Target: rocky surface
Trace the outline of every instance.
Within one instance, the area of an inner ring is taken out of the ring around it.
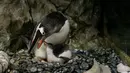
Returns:
[[[30,35],[30,31],[31,33],[36,23],[40,21],[43,16],[53,11],[56,11],[56,8],[49,2],[47,1],[49,0],[39,0],[41,1],[33,0],[21,0],[23,1],[16,0],[10,1],[6,0],[2,0],[1,2],[0,0],[0,20],[1,18],[0,23],[0,45],[3,45],[1,46],[0,46],[0,50],[2,50],[6,47],[7,49],[8,47],[10,51],[17,52],[15,51],[22,48],[20,47],[26,46],[23,43],[22,39],[19,37],[22,35]]]
[[[119,39],[121,38],[125,38],[122,40],[124,40],[121,45],[123,45],[123,50],[125,47],[125,51],[127,51],[128,47],[129,47],[127,41],[129,35],[126,33],[129,33],[129,28],[125,28],[119,32],[119,30],[115,31],[115,28],[119,26],[118,25],[120,23],[124,25],[126,27],[129,23],[128,19],[126,22],[124,19],[127,19],[123,16],[127,16],[127,18],[129,18],[129,14],[128,17],[126,14],[128,14],[127,12],[122,12],[123,11],[127,11],[127,5],[129,5],[127,1],[123,2],[115,3],[111,2],[111,0],[106,0],[109,1],[108,3],[101,0],[92,0],[93,1],[87,0],[82,0],[78,1],[72,0],[54,0],[56,1],[50,0],[21,0],[23,1],[15,0],[11,1],[5,0],[1,0],[0,3],[0,40],[1,38],[0,43],[1,47],[0,48],[2,50],[6,47],[8,47],[10,51],[16,52],[18,50],[24,47],[25,47],[25,45],[20,37],[22,35],[30,35],[30,33],[34,27],[36,23],[40,21],[45,15],[53,11],[59,11],[66,15],[69,18],[67,19],[73,20],[72,24],[71,25],[71,34],[69,40],[70,45],[75,48],[80,48],[86,49],[87,46],[84,45],[84,43],[88,42],[99,34],[103,32],[105,30],[101,30],[101,32],[98,27],[102,28],[107,24],[105,29],[107,30],[108,27],[108,34],[110,31],[110,34],[115,34],[116,36],[112,38],[117,38],[118,34],[120,36]],[[105,13],[104,16],[105,17],[102,23],[99,23],[101,18],[100,14],[102,11],[102,7],[104,7],[104,9],[103,13]],[[119,29],[122,29],[122,25],[120,27]],[[124,34],[126,37],[121,36]],[[102,3],[104,6],[101,7]],[[101,25],[97,26],[99,25],[97,24],[103,24]],[[127,32],[124,32],[126,31],[127,29]],[[120,11],[121,8],[121,12]],[[117,11],[117,15],[116,13]],[[116,26],[115,24],[116,22]]]
[[[25,47],[25,45],[20,37],[20,36],[25,35],[29,35],[29,37],[34,27],[37,23],[37,22],[41,21],[42,18],[47,14],[53,11],[59,11],[66,15],[70,20],[74,20],[72,24],[70,25],[72,26],[71,29],[73,36],[71,37],[75,36],[75,33],[72,32],[76,32],[83,32],[81,31],[82,27],[89,27],[93,24],[96,24],[97,20],[97,15],[99,15],[94,12],[91,11],[93,10],[92,7],[94,6],[94,2],[92,1],[80,0],[82,1],[68,0],[55,0],[57,1],[49,0],[21,0],[23,1],[16,0],[10,1],[6,0],[2,0],[1,2],[0,0],[0,19],[1,17],[0,24],[0,33],[4,34],[6,35],[0,35],[0,39],[1,37],[2,39],[0,42],[0,43],[2,42],[3,43],[4,41],[4,45],[0,47],[8,47],[10,51],[16,52],[18,50],[24,47]],[[92,36],[97,34],[97,31],[96,33],[94,28],[94,34],[92,28],[92,35],[90,34],[91,35],[87,34],[91,32],[91,28],[89,29],[87,30],[87,28],[85,31],[90,31],[88,32],[82,33],[83,37],[87,37],[87,39],[90,39]],[[78,24],[76,27],[73,25]],[[92,14],[94,14],[95,13],[94,17]],[[76,30],[75,29],[79,29]],[[94,20],[94,23],[93,22]],[[86,28],[83,28],[84,29]],[[86,34],[88,35],[85,35]]]
[[[120,61],[120,60],[111,48],[109,48],[103,49],[102,47],[98,47],[100,41],[96,40],[91,40],[97,38],[97,35],[105,31],[99,29],[103,29],[106,25],[106,31],[108,28],[108,33],[116,35],[114,38],[116,38],[120,35],[119,39],[122,38],[120,42],[123,43],[120,45],[123,45],[123,50],[125,47],[128,54],[127,49],[129,44],[127,40],[129,40],[129,31],[128,24],[130,23],[129,18],[129,2],[121,0],[120,1],[116,0],[114,0],[118,2],[114,2],[111,0],[105,0],[107,1],[99,0],[54,0],[5,0],[1,0],[0,3],[0,50],[9,50],[10,60],[10,64],[9,69],[6,71],[15,73],[20,72],[47,72],[51,71],[56,72],[62,71],[64,72],[68,71],[68,73],[70,72],[79,73],[84,71],[85,70],[89,69],[89,65],[93,64],[91,59],[96,58],[96,60],[102,64],[104,64],[108,65],[113,73],[117,73],[116,66]],[[88,55],[88,51],[82,52],[84,51],[79,51],[75,52],[73,57],[71,61],[68,63],[62,65],[55,63],[44,63],[36,62],[27,54],[25,50],[20,50],[22,48],[26,46],[25,45],[20,37],[21,35],[25,35],[26,36],[30,35],[36,23],[40,21],[43,16],[53,11],[59,11],[66,15],[71,22],[71,30],[69,40],[69,45],[73,48],[84,49],[94,49],[93,51],[89,51]],[[115,28],[119,26],[120,24],[120,29],[115,32]],[[126,37],[121,36],[123,33]],[[124,29],[123,26],[128,27]],[[21,51],[19,53],[18,50],[19,50]],[[84,63],[82,64],[79,63]],[[119,30],[123,29],[123,30]]]
[[[116,66],[117,68],[117,66],[121,61],[119,57],[115,54],[114,50],[111,50],[111,48],[107,48],[105,49],[101,47],[99,48],[101,49],[97,49],[89,52],[94,56],[92,57],[96,58],[96,60],[102,64],[108,65],[111,69],[112,71],[112,73],[117,73]]]
[[[9,71],[15,71],[13,70],[20,72],[29,72],[27,73],[32,72],[38,73],[37,72],[53,73],[67,73],[65,72],[70,73],[74,73],[72,72],[77,73],[81,73],[86,70],[90,68],[91,68],[91,67],[93,63],[93,59],[91,58],[86,57],[89,56],[88,52],[81,53],[84,52],[82,51],[83,52],[78,51],[77,53],[80,53],[79,55],[75,53],[75,55],[73,55],[73,57],[69,62],[64,64],[54,63],[48,63],[38,62],[33,59],[28,55],[27,54],[24,50],[23,52],[19,53],[11,58],[10,62],[14,65],[13,69]]]
[[[7,70],[7,69],[9,65],[9,57],[4,51],[0,51],[0,73],[1,73]]]
[[[10,64],[8,71],[7,69],[6,73],[10,72],[13,73],[24,73],[22,72],[27,73],[82,73],[88,70],[92,67],[93,63],[93,59],[97,60],[100,63],[104,65],[108,65],[111,69],[112,73],[117,73],[116,65],[121,61],[117,55],[116,55],[112,49],[108,49],[105,51],[104,49],[98,50],[100,49],[96,49],[89,51],[82,50],[74,49],[76,50],[72,50],[73,54],[73,55],[72,59],[67,62],[68,63],[63,64],[57,63],[53,63],[39,62],[35,61],[32,57],[27,54],[26,50],[21,50],[16,54],[12,55],[12,58],[11,56],[10,60],[11,66]]]

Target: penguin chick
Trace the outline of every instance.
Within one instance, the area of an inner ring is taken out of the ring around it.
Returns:
[[[46,43],[41,40],[38,39],[38,40],[35,45],[34,48],[35,59],[38,60],[46,60],[47,56],[47,54],[46,50],[47,46]],[[40,44],[40,45],[39,46],[39,44]]]
[[[37,39],[36,43],[35,43],[33,48],[32,48],[34,52],[35,58],[33,59],[38,60],[45,60],[47,58],[46,47],[47,46],[45,42],[41,39]],[[30,40],[23,36],[21,36],[21,37],[27,46],[28,48],[30,46],[29,42]]]
[[[48,42],[47,47],[47,61],[50,62],[55,62],[64,63],[68,61],[70,58],[71,60],[72,53],[71,52],[66,45],[59,44],[55,45],[49,44]]]

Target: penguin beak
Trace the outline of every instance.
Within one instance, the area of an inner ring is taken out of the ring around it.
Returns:
[[[43,39],[41,39],[38,41],[38,45],[37,48],[39,49],[41,46],[43,42]]]
[[[31,39],[30,44],[28,49],[28,53],[30,53],[34,46],[37,42],[37,40],[39,40],[38,43],[38,47],[39,49],[42,44],[45,37],[39,32],[41,31],[37,31],[37,32],[33,34],[32,41]]]

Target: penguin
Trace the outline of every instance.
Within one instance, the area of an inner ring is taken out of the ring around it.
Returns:
[[[47,43],[47,49],[46,47],[47,53],[47,61],[50,62],[57,62],[62,63],[62,64],[67,62],[71,59],[72,55],[72,53],[69,48],[68,45],[59,44],[55,45],[53,45],[49,43]]]
[[[65,23],[59,32],[55,33],[54,33],[45,39],[45,42],[50,43],[54,45],[64,43],[68,36],[70,29],[69,25],[69,21],[67,20],[66,19]]]
[[[39,23],[40,24],[37,24],[34,30],[32,35],[31,40],[32,41],[28,42],[28,47],[27,45],[29,54],[36,43],[37,44],[40,46],[36,49],[40,49],[40,48],[42,45],[43,44],[46,42],[46,43],[50,43],[54,45],[62,43],[64,43],[69,33],[70,28],[69,23],[69,21],[67,19],[62,13],[58,12],[53,12],[51,13],[50,13],[43,18]],[[37,43],[37,42],[38,38],[40,43]]]
[[[40,41],[39,37],[34,45],[34,47],[32,48],[34,52],[34,57],[35,55],[34,59],[37,61],[42,61],[46,62],[47,56],[46,50],[46,46],[47,46],[45,42]],[[27,42],[32,41],[27,38],[23,36],[21,37],[26,45],[29,45],[29,43]],[[39,43],[42,43],[40,46]],[[39,32],[38,31],[38,33],[39,33]]]
[[[41,43],[40,39],[38,39],[34,47],[33,46],[34,50],[34,53],[35,57],[34,58],[39,61],[44,61],[45,63],[47,58],[47,54],[46,50],[47,46],[45,42],[42,43],[40,47],[39,43]]]

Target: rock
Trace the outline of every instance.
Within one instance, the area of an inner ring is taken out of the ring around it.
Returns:
[[[9,73],[20,73],[16,70],[14,70]]]
[[[34,0],[29,1],[31,0],[29,0],[28,3],[28,5],[32,12],[31,12],[33,20],[36,22],[40,22],[43,17],[47,14],[53,11],[56,11],[56,9],[54,5],[52,4],[47,0],[38,0],[40,1]]]
[[[43,69],[42,68],[38,68],[38,70],[40,73]]]
[[[41,72],[58,73],[79,73],[77,72],[81,73],[91,70],[91,68],[92,68],[94,64],[93,63],[94,57],[95,59],[95,65],[98,64],[97,66],[103,65],[103,69],[109,73],[109,69],[110,71],[111,69],[112,73],[117,73],[117,71],[116,67],[115,67],[117,63],[114,62],[112,62],[117,60],[117,62],[120,60],[118,56],[115,55],[117,54],[111,54],[115,52],[111,50],[113,49],[111,49],[103,50],[103,48],[101,49],[94,49],[90,51],[91,50],[87,51],[80,50],[76,49],[78,50],[72,50],[72,54],[73,54],[72,58],[66,63],[65,64],[55,63],[47,63],[47,62],[45,63],[37,61],[36,61],[25,52],[23,52],[19,54],[13,56],[10,58],[14,60],[14,61],[13,65],[16,66],[8,69],[9,70],[15,70],[19,72],[20,73],[24,71],[24,72],[28,73],[33,72],[37,72],[41,73]],[[104,67],[104,65],[108,65],[108,67]],[[97,67],[93,67],[95,68],[94,71],[96,68],[98,69]],[[102,58],[103,60],[100,59]]]
[[[8,33],[7,33],[5,29],[1,29],[3,30],[0,30],[0,50],[5,50],[5,47],[9,46],[10,42],[10,37]]]
[[[100,64],[100,66],[102,73],[111,73],[111,69],[107,66]]]
[[[28,35],[28,33],[30,37],[30,31],[32,34],[32,31],[34,27],[36,24],[37,23],[43,18],[43,16],[53,11],[56,11],[56,9],[54,5],[52,4],[47,0],[39,0],[41,1],[34,0],[24,0],[20,1],[16,0],[10,1],[2,0],[2,2],[0,2],[0,20],[1,18],[0,23],[0,48],[1,50],[5,49],[2,47],[9,47],[9,50],[15,52],[20,49],[24,47],[26,47],[21,38],[19,37],[22,35]]]
[[[41,63],[43,62],[31,61],[34,60],[30,58],[26,58],[30,56],[26,56],[21,58],[20,56],[22,56],[22,54],[27,55],[25,54],[27,53],[23,52],[19,54],[18,54],[15,56],[14,56],[10,58],[15,60],[15,61],[14,63],[16,67],[13,67],[13,70],[17,70],[19,72],[23,72],[23,71],[28,73],[29,72],[45,72],[43,71],[47,72],[46,71],[51,73],[53,72],[57,72],[55,73],[59,72],[63,72],[63,73],[67,72],[71,72],[76,71],[83,72],[83,70],[87,69],[92,65],[92,59],[90,59],[86,56],[87,55],[83,53],[75,54],[71,60],[71,61],[64,64],[56,63]],[[17,59],[17,57],[19,58],[21,59]],[[81,68],[82,70],[80,70]],[[85,66],[86,65],[88,66]]]
[[[121,73],[128,72],[130,71],[130,67],[127,66],[122,64],[123,63],[119,63],[117,66],[117,71]]]
[[[12,64],[16,61],[13,59],[11,59],[10,62]]]
[[[0,69],[1,67],[0,72],[3,72],[8,68],[9,64],[9,58],[7,54],[3,51],[0,51]]]
[[[88,70],[82,73],[101,73],[100,67],[98,62],[95,60],[94,59],[94,63],[92,67],[93,68],[91,68]]]
[[[57,0],[53,1],[55,0],[50,0],[51,3],[54,4],[58,11],[62,11],[66,9],[69,4],[70,4],[71,0],[61,0],[63,1],[59,0]]]
[[[33,67],[29,70],[32,72],[36,72],[37,70],[37,68],[35,67]]]
[[[65,66],[65,68],[72,72],[76,69],[79,71],[75,71],[77,72],[83,72],[78,70],[78,65],[82,64],[80,68],[88,68],[91,64],[91,58],[96,58],[97,61],[101,63],[109,65],[112,71],[115,71],[114,73],[116,73],[116,66],[120,61],[119,57],[111,50],[109,50],[109,48],[102,49],[104,48],[98,47],[98,45],[99,41],[96,42],[96,40],[90,40],[93,38],[98,35],[98,31],[101,33],[101,31],[97,30],[98,26],[98,23],[101,18],[100,13],[102,12],[100,9],[100,3],[99,1],[81,0],[35,0],[1,0],[0,3],[0,50],[6,50],[5,47],[8,47],[10,51],[16,50],[15,51],[19,50],[25,46],[22,41],[23,40],[19,37],[22,35],[26,35],[30,33],[34,27],[36,23],[37,23],[41,20],[43,16],[53,11],[60,11],[64,14],[73,21],[71,30],[70,41],[70,45],[79,49],[92,49],[97,48],[95,49],[100,49],[102,50],[97,50],[90,52],[93,54],[88,54],[88,52],[85,52],[81,50],[77,50],[79,51],[74,53],[78,54],[74,56],[67,64],[63,65],[54,64],[54,66],[59,68],[61,69],[56,72],[62,72],[63,67],[61,66]],[[108,31],[110,28],[110,31],[112,26],[114,31],[116,29],[111,24],[119,24],[121,21],[121,26],[125,25],[126,28],[128,26],[124,24],[129,24],[129,20],[126,20],[123,15],[126,15],[128,19],[129,17],[129,12],[124,12],[128,9],[126,5],[129,5],[129,2],[125,1],[127,2],[120,3],[116,2],[115,3],[111,2],[104,2],[102,7],[104,7],[104,16],[106,21],[110,22],[110,25],[108,24]],[[46,66],[41,63],[38,63],[39,65],[35,61],[31,62],[29,55],[26,54],[26,55],[22,52],[19,53],[23,53],[23,54],[15,56],[11,53],[12,60],[9,61],[16,63],[16,65],[26,67],[26,64],[32,66],[37,66],[42,65],[44,65],[40,67],[50,67],[50,65],[46,65]],[[123,38],[125,39],[123,42],[125,43],[124,46],[126,48],[127,43],[125,37]],[[67,68],[67,66],[71,66],[70,64],[75,65],[70,68],[70,67]],[[123,31],[127,36],[129,32]],[[83,65],[85,64],[88,66],[84,67]],[[45,69],[46,70],[50,70],[49,68]],[[20,69],[23,67],[17,67]],[[7,60],[7,59],[2,61],[2,62]],[[21,62],[25,62],[26,63],[21,63]],[[103,23],[103,24],[107,24],[107,23]],[[112,32],[115,34],[116,30],[115,32]],[[120,34],[122,34],[121,31]],[[127,29],[122,29],[125,30]],[[47,72],[49,71],[44,71]],[[83,60],[83,64],[82,63]]]
[[[89,2],[85,0],[80,0],[82,1],[70,1],[70,6],[69,4],[68,10],[67,8],[65,12],[74,19],[77,23],[81,21],[80,25],[81,23],[82,25],[81,26],[85,24],[87,25],[91,25],[92,23],[90,18],[89,20],[89,14],[90,16],[92,12],[91,11],[92,6],[94,5],[92,1],[89,1]],[[84,12],[85,10],[86,12]],[[86,11],[86,10],[87,10],[88,11]]]
[[[109,67],[99,63],[95,60],[94,59],[94,63],[92,67],[93,68],[91,68],[88,70],[83,73],[111,73],[111,69]]]
[[[21,53],[25,51],[26,50],[22,49],[18,52],[20,54]]]
[[[3,67],[0,63],[0,73],[4,72],[3,71]]]

